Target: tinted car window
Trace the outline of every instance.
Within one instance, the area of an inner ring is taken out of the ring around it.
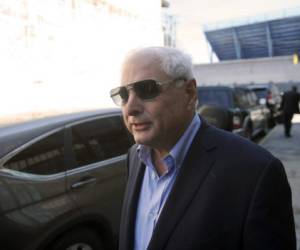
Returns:
[[[237,89],[235,93],[236,93],[235,95],[235,99],[237,103],[237,106],[242,108],[246,108],[249,107],[249,102],[247,97],[245,93],[246,92],[240,89]]]
[[[228,108],[231,107],[231,99],[229,91],[220,89],[200,89],[198,91],[199,106],[206,104],[212,104],[217,106],[224,107]]]
[[[64,151],[64,137],[63,130],[62,130],[38,141],[33,144],[19,153],[17,154],[4,164],[6,168],[22,172],[44,175],[54,174],[65,170]]]
[[[280,95],[280,91],[279,91],[278,87],[274,86],[273,85],[271,89],[272,91],[275,95]]]
[[[76,159],[77,163],[74,167],[78,167],[100,161],[126,154],[129,148],[132,144],[131,138],[129,136],[119,116],[113,117],[108,117],[95,120],[79,124],[72,127],[72,147],[75,154]]]
[[[255,92],[250,91],[245,92],[247,93],[247,96],[249,105],[253,107],[253,106],[257,105],[257,98],[255,94],[253,93]]]
[[[253,89],[253,90],[259,99],[264,98],[268,97],[267,96],[267,92],[268,92],[266,88],[261,88],[257,89]]]

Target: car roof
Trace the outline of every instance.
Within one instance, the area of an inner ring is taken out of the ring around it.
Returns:
[[[258,85],[252,86],[254,85],[248,85],[250,86],[246,86],[250,89],[269,89],[269,86],[265,85]]]
[[[46,133],[64,126],[68,124],[87,119],[99,116],[103,116],[113,114],[121,114],[120,109],[112,109],[104,109],[84,111],[73,113],[57,115],[19,123],[14,124],[3,127],[0,127],[0,157],[2,157],[11,151],[34,138]]]
[[[242,89],[248,91],[249,91],[249,87],[248,89],[247,86],[243,85],[227,84],[229,85],[212,85],[198,86],[196,87],[200,90],[203,89],[214,89],[225,90],[229,90],[231,91],[235,89]]]
[[[209,85],[205,86],[197,86],[198,89],[224,89],[222,90],[228,89],[228,90],[232,89],[232,86],[218,85]]]
[[[251,89],[269,89],[271,88],[271,84],[269,83],[264,83],[266,84],[262,83],[258,83],[260,84],[252,84],[244,85],[247,87]]]

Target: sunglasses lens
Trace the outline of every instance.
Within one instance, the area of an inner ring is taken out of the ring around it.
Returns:
[[[122,103],[126,103],[128,101],[128,97],[129,97],[128,91],[125,87],[121,87],[120,90],[119,95],[122,101]]]
[[[160,92],[160,88],[156,81],[154,80],[148,79],[150,80],[146,80],[130,84],[126,87],[124,86],[116,88],[111,90],[110,95],[112,99],[116,105],[121,106],[127,102],[129,97],[129,89],[133,89],[133,90],[139,98],[143,100],[147,100],[152,99],[158,96]]]
[[[142,81],[135,84],[133,88],[134,88],[134,90],[139,97],[140,98],[144,100],[151,99],[152,99],[159,95],[160,92],[159,87],[155,80],[144,80],[146,81]]]
[[[112,90],[111,90],[110,94],[112,99],[116,105],[121,106],[122,104],[127,102],[128,98],[128,90],[124,87],[118,87],[120,88],[116,88]]]

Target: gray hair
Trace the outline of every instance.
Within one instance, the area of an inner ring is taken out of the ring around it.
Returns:
[[[136,54],[143,54],[153,56],[159,61],[162,71],[172,78],[174,79],[183,78],[187,80],[193,79],[194,77],[192,69],[192,60],[190,56],[184,52],[174,48],[166,47],[148,47],[144,48],[135,49],[129,52],[125,60],[124,65],[128,59],[132,56]]]

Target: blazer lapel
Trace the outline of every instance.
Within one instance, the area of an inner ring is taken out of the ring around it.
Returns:
[[[134,234],[135,222],[137,207],[141,186],[143,179],[145,169],[145,165],[139,160],[138,155],[136,151],[136,147],[133,147],[131,151],[129,162],[131,167],[130,171],[127,186],[128,190],[124,201],[123,214],[127,216],[125,224],[127,228],[123,229],[124,236],[126,248],[125,249],[131,250],[134,246]]]
[[[210,151],[215,148],[215,144],[211,144],[211,138],[207,134],[209,127],[202,118],[202,123],[200,128],[196,135],[190,148],[180,169],[176,180],[169,196],[165,204],[158,221],[147,250],[155,250],[164,249],[172,232],[182,217],[190,203],[201,186],[215,160]]]

